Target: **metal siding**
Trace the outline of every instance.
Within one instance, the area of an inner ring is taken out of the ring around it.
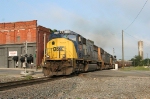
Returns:
[[[4,53],[3,51],[2,54],[3,52],[3,57],[1,54],[0,59],[0,68],[15,68],[15,63],[13,59],[13,56],[9,56],[9,51],[17,51],[17,56],[19,56],[19,67],[20,69],[21,65],[20,59],[21,55],[24,55],[24,49],[23,44],[8,44],[6,45],[1,45],[0,48],[3,48]],[[36,43],[28,43],[28,50],[29,54],[30,54],[34,55],[35,53],[36,47]],[[36,60],[34,57],[34,62],[35,64]]]
[[[0,67],[4,67],[5,63],[5,49],[4,48],[0,48]]]

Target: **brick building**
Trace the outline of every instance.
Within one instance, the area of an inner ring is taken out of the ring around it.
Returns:
[[[49,29],[42,26],[37,26],[37,20],[34,20],[30,21],[23,21],[19,22],[5,23],[0,23],[0,68],[15,68],[17,63],[19,67],[22,67],[21,62],[20,60],[21,56],[25,54],[25,45],[24,45],[27,40],[27,52],[28,56],[31,55],[32,55],[33,59],[33,63],[37,66],[39,66],[42,60],[44,53],[44,34],[46,34],[46,42],[48,42],[49,34],[50,36],[50,31]],[[15,60],[14,57],[17,57],[18,61]]]

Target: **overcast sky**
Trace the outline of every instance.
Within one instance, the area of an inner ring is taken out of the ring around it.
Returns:
[[[80,34],[85,37],[94,41],[97,46],[101,47],[109,53],[113,55],[113,47],[118,60],[122,58],[122,30],[124,30],[124,60],[128,60],[132,58],[136,55],[138,55],[138,41],[141,40],[144,42],[144,58],[147,58],[148,53],[150,58],[150,5],[150,1],[148,1],[140,14],[139,13],[144,5],[147,0],[0,0],[0,23],[7,22],[25,21],[34,20],[38,20],[38,24],[48,28],[62,30],[71,30]],[[134,21],[135,18],[137,19]],[[137,18],[136,17],[139,14]]]

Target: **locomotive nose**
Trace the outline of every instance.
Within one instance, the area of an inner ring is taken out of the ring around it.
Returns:
[[[47,55],[51,57],[48,59],[53,60],[58,60],[72,58],[76,58],[77,57],[75,47],[73,42],[67,39],[63,38],[56,38],[58,39],[54,39],[48,42],[47,47]]]

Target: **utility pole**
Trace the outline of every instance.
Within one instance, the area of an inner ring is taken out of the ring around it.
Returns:
[[[114,47],[113,49],[113,58],[114,56]]]
[[[27,40],[25,43],[25,74],[27,71],[26,72],[27,65]]]
[[[46,40],[45,42],[46,38],[46,33],[44,33],[44,55],[43,64],[45,67],[45,55],[46,57],[45,52],[45,44]],[[43,69],[42,67],[42,71],[43,73]]]
[[[122,31],[122,66],[124,69],[124,46],[123,33],[123,29]]]
[[[147,64],[149,67],[149,62],[148,53],[147,54]]]
[[[45,40],[46,36],[46,33],[44,33],[44,66],[45,64],[45,43],[46,41],[45,42],[46,38]]]
[[[113,62],[112,60],[113,64],[113,69],[115,69],[114,60],[114,47],[113,49]]]

